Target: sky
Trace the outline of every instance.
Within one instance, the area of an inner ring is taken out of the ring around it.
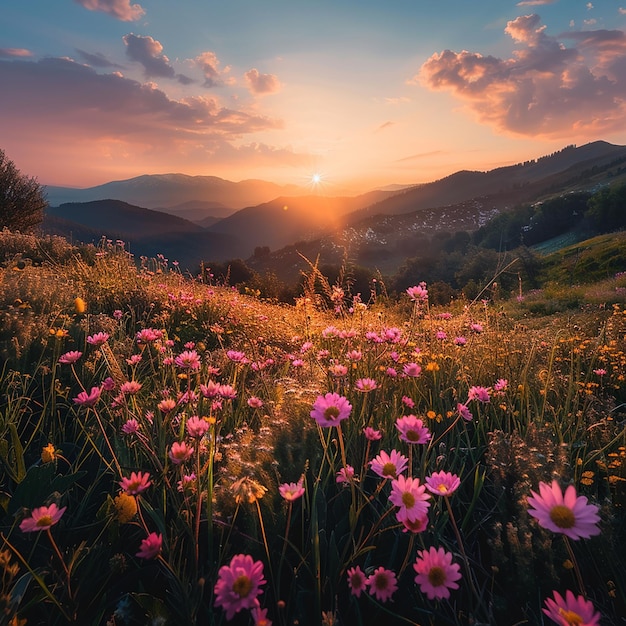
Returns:
[[[626,146],[626,0],[290,0],[3,0],[0,24],[0,148],[21,172],[48,186],[87,187],[146,174],[177,173],[216,176],[233,181],[260,179],[286,184],[322,184],[329,193],[356,193],[393,184],[413,184],[435,180],[462,169],[486,170],[543,156],[569,145],[601,140]]]

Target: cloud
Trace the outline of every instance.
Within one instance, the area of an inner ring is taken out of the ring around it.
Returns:
[[[528,6],[539,6],[553,4],[559,0],[523,0],[519,2],[515,5],[521,7]]]
[[[21,48],[0,48],[0,58],[17,58],[30,57],[34,54],[29,50]]]
[[[278,92],[280,90],[281,86],[279,79],[274,74],[261,74],[255,67],[246,72],[245,77],[250,93],[257,95],[264,95]]]
[[[388,121],[386,122],[385,122],[376,128],[375,132],[378,132],[390,127],[396,124],[397,123],[392,121]]]
[[[131,33],[124,36],[123,40],[126,46],[126,53],[129,59],[138,62],[143,66],[146,77],[156,77],[175,78],[175,70],[170,64],[168,57],[163,54],[163,47],[160,42],[154,39],[150,36],[139,36]]]
[[[77,48],[76,51],[79,55],[85,62],[93,67],[108,68],[114,68],[123,69],[123,66],[120,65],[109,60],[103,55],[100,53],[93,54]]]
[[[130,4],[130,0],[74,0],[85,8],[92,11],[100,11],[108,14],[121,21],[134,21],[139,19],[145,14],[145,10],[138,4]]]
[[[507,24],[505,31],[518,45],[511,58],[503,59],[474,52],[445,50],[432,55],[421,67],[414,79],[430,89],[450,91],[481,123],[491,125],[499,131],[555,139],[576,136],[596,137],[600,133],[623,128],[626,112],[626,40],[624,32],[618,30],[572,31],[556,37],[548,35],[537,14],[518,17]],[[571,38],[575,46],[568,48],[559,39]]]
[[[202,71],[204,75],[204,86],[209,88],[221,86],[228,84],[232,84],[235,82],[234,78],[227,76],[231,69],[228,65],[222,70],[219,68],[220,62],[214,52],[210,51],[206,51],[195,58],[194,62]]]

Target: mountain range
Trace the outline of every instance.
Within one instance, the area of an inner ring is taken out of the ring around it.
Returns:
[[[578,147],[571,145],[550,155],[486,172],[464,170],[433,182],[399,189],[392,187],[351,197],[333,197],[305,194],[302,188],[250,180],[237,183],[213,177],[186,176],[181,174],[147,175],[85,189],[48,187],[47,194],[50,205],[44,220],[44,230],[86,242],[99,240],[102,235],[127,241],[135,255],[153,256],[160,253],[190,269],[198,266],[200,261],[213,262],[236,258],[249,259],[258,247],[275,252],[254,256],[257,264],[260,258],[269,263],[283,257],[282,248],[294,249],[294,243],[315,242],[319,253],[336,259],[339,249],[353,261],[363,264],[374,262],[382,271],[393,271],[424,237],[440,232],[474,231],[497,214],[515,206],[582,189],[593,189],[626,176],[626,147],[597,141]]]

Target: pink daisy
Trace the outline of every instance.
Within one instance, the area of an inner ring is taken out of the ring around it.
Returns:
[[[473,416],[466,404],[458,403],[457,406],[457,411],[462,418],[467,421],[471,421],[473,420]]]
[[[247,401],[248,406],[252,408],[261,408],[264,404],[262,400],[259,398],[255,396],[251,396]]]
[[[439,472],[435,472],[425,479],[425,486],[428,491],[435,495],[444,496],[449,496],[460,487],[460,480],[457,475],[443,471]]]
[[[93,407],[98,401],[100,397],[101,393],[100,387],[92,387],[89,394],[84,391],[80,392],[76,398],[72,398],[74,403],[80,406],[89,407]]]
[[[58,362],[62,364],[73,364],[77,362],[82,356],[82,352],[78,351],[69,351],[59,357]]]
[[[120,388],[120,392],[124,395],[134,395],[138,393],[141,389],[142,385],[136,381],[127,381],[122,384]]]
[[[414,415],[410,415],[406,416],[402,416],[396,420],[396,427],[400,434],[400,439],[410,444],[426,444],[431,439],[431,435],[427,427],[423,426],[423,421]]]
[[[366,588],[367,584],[367,580],[365,574],[358,565],[347,570],[348,585],[352,594],[358,598]]]
[[[403,368],[403,374],[408,377],[418,377],[420,374],[422,369],[421,366],[415,363],[411,362],[404,365]]]
[[[200,390],[202,394],[205,398],[213,398],[219,395],[220,384],[213,381],[209,380],[206,385],[200,384]]]
[[[177,465],[182,463],[190,458],[194,452],[194,448],[189,446],[184,442],[175,442],[172,444],[168,454],[169,457],[172,462]]]
[[[447,552],[442,548],[436,549],[432,547],[428,550],[418,551],[418,557],[413,567],[417,574],[415,581],[430,600],[437,599],[446,599],[450,597],[450,589],[459,589],[457,582],[461,577],[459,564],[452,563],[452,554]]]
[[[564,598],[556,591],[553,592],[554,599],[548,597],[545,601],[545,606],[542,610],[550,619],[560,626],[599,626],[601,615],[595,609],[591,601],[586,600],[583,596],[574,596],[573,591],[567,590]]]
[[[402,474],[392,481],[392,490],[388,500],[400,509],[397,513],[398,520],[407,519],[413,521],[424,516],[428,512],[430,495],[426,491],[425,485],[420,484],[419,478],[405,478]]]
[[[130,418],[122,425],[121,429],[123,433],[127,435],[131,435],[137,433],[139,429],[139,424],[136,419]]]
[[[468,391],[468,401],[475,400],[484,403],[490,403],[490,396],[489,389],[485,387],[479,386],[472,386]]]
[[[340,484],[350,484],[354,479],[355,472],[354,468],[350,465],[345,465],[347,466],[341,468],[336,474],[336,482]]]
[[[370,594],[375,596],[379,601],[384,602],[390,599],[395,591],[397,590],[397,579],[394,572],[381,566],[374,571],[368,578],[366,584],[368,585]]]
[[[329,367],[329,374],[334,377],[339,378],[347,375],[349,369],[345,365],[341,364],[334,364]]]
[[[167,398],[162,400],[157,404],[157,408],[164,413],[167,413],[173,410],[176,406],[176,401],[171,398]]]
[[[310,413],[311,417],[322,427],[330,427],[338,425],[341,421],[348,418],[352,410],[352,406],[346,398],[335,393],[328,393],[323,396],[319,395],[313,405],[313,409]]]
[[[99,332],[95,334],[87,337],[86,342],[96,347],[98,347],[102,345],[107,342],[109,338],[109,334],[105,332]]]
[[[428,299],[428,293],[425,283],[420,283],[419,285],[410,287],[406,289],[406,292],[411,300],[411,301],[416,302],[423,301]]]
[[[179,355],[175,357],[175,364],[182,369],[195,370],[200,369],[201,363],[200,358],[198,354],[195,350],[186,350]]]
[[[254,626],[272,626],[272,622],[267,616],[268,608],[263,609],[258,606],[254,606],[251,610],[251,616],[254,622]]]
[[[152,532],[146,538],[141,541],[140,548],[136,555],[137,557],[148,560],[156,558],[160,553],[162,546],[162,535]]]
[[[365,393],[375,390],[378,386],[376,380],[369,378],[358,379],[355,383],[355,390]]]
[[[33,509],[30,516],[22,520],[19,527],[22,532],[35,532],[49,529],[58,522],[64,513],[67,507],[58,508],[56,504],[53,503],[48,506],[43,506]]]
[[[150,474],[147,472],[144,473],[140,472],[131,472],[130,478],[123,477],[119,484],[124,492],[130,495],[137,495],[144,491],[152,484],[150,480]]]
[[[396,450],[392,450],[390,454],[382,450],[370,463],[371,469],[378,475],[383,478],[389,478],[394,479],[404,471],[408,464],[408,459]]]
[[[214,589],[216,606],[221,607],[226,611],[226,619],[231,620],[237,612],[243,609],[253,609],[256,605],[257,597],[261,592],[260,588],[266,582],[263,576],[263,563],[259,561],[254,561],[250,555],[238,554],[233,557],[229,565],[222,566],[219,571],[219,577]]]
[[[279,486],[279,493],[285,500],[289,502],[294,501],[300,498],[305,493],[305,489],[303,486],[303,480],[302,478],[296,483],[284,483]]]
[[[528,502],[531,507],[527,512],[535,518],[541,526],[555,533],[561,533],[574,540],[600,534],[598,506],[589,504],[585,496],[577,496],[574,485],[569,485],[563,494],[558,482],[553,480],[551,486],[543,482],[539,482],[539,495],[531,490],[532,497],[528,497]]]
[[[365,438],[369,441],[376,441],[382,439],[382,434],[380,431],[368,426],[368,427],[364,428],[363,431]]]
[[[194,415],[194,416],[189,417],[186,423],[186,429],[189,436],[193,438],[200,438],[204,436],[209,429],[210,426],[207,420]]]
[[[404,525],[403,532],[409,532],[415,534],[422,532],[428,527],[428,514],[423,515],[418,517],[414,520],[412,520],[405,518],[398,520]]]

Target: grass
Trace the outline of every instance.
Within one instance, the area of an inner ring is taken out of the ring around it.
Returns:
[[[573,309],[539,318],[546,310],[531,311],[532,293],[519,302],[457,303],[448,309],[430,308],[427,299],[412,303],[406,295],[361,304],[336,286],[322,285],[312,274],[295,306],[279,306],[181,273],[163,258],[141,260],[137,266],[120,243],[104,242],[98,249],[77,249],[65,243],[3,232],[6,255],[0,274],[0,465],[0,544],[2,624],[95,624],[290,624],[542,624],[545,599],[568,590],[587,599],[609,624],[626,614],[625,540],[626,468],[626,308],[601,297],[607,285],[582,289]],[[574,542],[545,528],[529,514],[528,496],[554,479],[598,507],[598,533]],[[447,497],[431,495],[425,514],[407,520],[392,499],[402,481],[376,474],[374,461],[395,451],[403,456],[417,495],[435,471],[458,475],[461,485]],[[444,549],[461,575],[457,588],[440,587],[441,599],[430,599],[414,568],[430,547]],[[399,436],[399,425],[412,422],[425,441],[413,444]],[[332,426],[321,426],[310,413],[326,401]],[[257,569],[228,569],[239,554],[248,555]],[[359,571],[369,583],[357,596],[347,582]],[[347,419],[333,421],[337,404],[351,407]],[[279,486],[291,483],[295,499],[282,497]],[[146,479],[134,489],[127,487],[133,472]],[[30,519],[40,530],[25,532]]]

